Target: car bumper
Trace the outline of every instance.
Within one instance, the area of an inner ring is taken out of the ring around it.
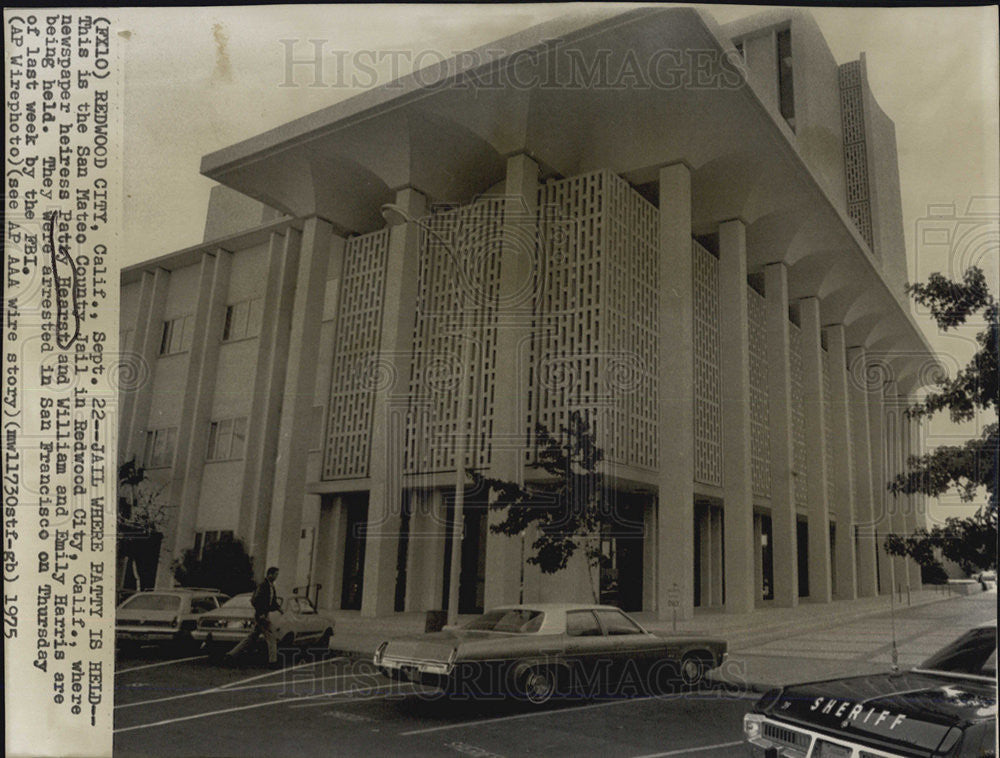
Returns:
[[[822,742],[826,755],[842,755],[846,758],[857,758],[862,755],[866,758],[898,758],[898,754],[890,753],[856,743],[837,739],[812,730],[779,722],[759,714],[747,714],[744,718],[744,734],[749,754],[755,758],[804,758],[817,753]]]
[[[234,642],[241,641],[252,631],[252,627],[245,629],[229,629],[223,628],[215,630],[196,630],[192,632],[192,636],[196,641],[203,642]]]
[[[135,642],[161,642],[175,640],[180,636],[180,630],[174,627],[164,628],[128,627],[116,627],[115,637],[118,641]]]

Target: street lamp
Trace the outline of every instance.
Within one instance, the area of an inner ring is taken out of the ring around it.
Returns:
[[[468,423],[468,399],[460,390],[458,398],[457,428],[461,442],[455,446],[455,494],[454,498],[447,621],[449,625],[456,623],[458,612],[462,537],[464,530],[464,506],[465,462],[468,450],[468,437],[466,430]],[[413,223],[436,238],[444,247],[453,262],[463,293],[468,293],[469,289],[464,269],[451,245],[435,230],[421,220],[414,217],[397,204],[386,204],[380,207],[380,213],[390,226],[402,223]],[[462,343],[460,377],[470,363],[471,335],[467,333],[467,314],[462,307],[459,337]]]

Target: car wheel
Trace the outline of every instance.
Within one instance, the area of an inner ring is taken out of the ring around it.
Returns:
[[[289,632],[281,638],[278,642],[278,646],[284,648],[291,647],[294,643],[294,633]]]
[[[333,630],[328,627],[323,633],[320,637],[318,641],[318,646],[323,649],[328,649],[330,641],[333,635]]]
[[[680,670],[681,678],[684,684],[688,686],[693,687],[701,684],[704,680],[709,667],[706,661],[697,655],[685,655],[681,661]]]
[[[550,670],[543,668],[530,669],[523,677],[520,688],[522,697],[528,702],[535,706],[541,705],[549,701],[555,692],[556,682],[554,675]]]

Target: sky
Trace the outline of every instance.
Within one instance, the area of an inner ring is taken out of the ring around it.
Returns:
[[[125,9],[120,11],[125,97],[125,216],[123,265],[129,265],[201,242],[211,181],[198,173],[202,156],[361,92],[350,86],[319,87],[285,86],[285,40],[295,40],[296,53],[304,56],[308,40],[323,39],[325,51],[393,50],[401,53],[400,73],[405,74],[419,50],[447,54],[468,50],[568,12],[574,5],[255,6],[236,8]],[[924,279],[932,270],[954,275],[974,262],[985,268],[996,293],[999,238],[996,226],[1000,163],[998,129],[997,8],[839,8],[819,7],[811,9],[837,62],[844,63],[866,53],[870,85],[883,110],[896,124],[904,225],[911,280]],[[954,208],[955,223],[977,230],[975,243],[948,255],[923,243],[920,231],[930,212],[945,213]],[[919,319],[932,346],[957,366],[972,354],[974,329],[943,335],[926,319]],[[704,6],[721,24],[752,14],[759,7]],[[928,429],[931,445],[968,434],[940,420]],[[383,66],[377,84],[389,81],[389,70]],[[440,59],[429,54],[423,65]]]

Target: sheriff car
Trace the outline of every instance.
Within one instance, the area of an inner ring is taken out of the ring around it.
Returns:
[[[997,645],[995,624],[973,628],[917,667],[908,671],[815,682],[775,689],[765,694],[744,718],[744,733],[752,755],[764,758],[883,758],[945,756],[995,756],[997,700],[996,675]]]

